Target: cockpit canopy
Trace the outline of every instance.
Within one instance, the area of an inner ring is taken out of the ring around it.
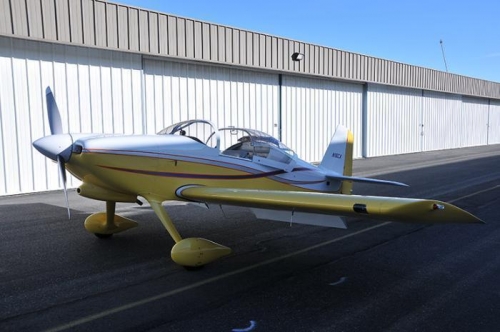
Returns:
[[[257,130],[231,127],[223,128],[219,130],[212,122],[204,120],[188,120],[170,126],[157,133],[160,135],[181,135],[192,139],[197,142],[219,150],[222,155],[253,160],[253,161],[264,164],[280,164],[291,165],[296,156],[295,152],[289,148],[277,139],[263,132]]]
[[[180,122],[172,125],[164,129],[157,133],[159,135],[178,135],[185,136],[205,145],[212,148],[220,148],[219,132],[217,126],[211,122],[206,120],[188,120],[186,121]]]
[[[295,156],[295,153],[281,142],[275,138],[261,131],[250,129],[229,127],[220,129],[221,139],[225,144],[222,154],[243,158],[252,159],[256,156],[267,158],[271,155],[283,162]],[[271,152],[273,151],[279,151],[280,158],[277,158],[278,154]]]

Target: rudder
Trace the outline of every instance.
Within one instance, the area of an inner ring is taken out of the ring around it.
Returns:
[[[338,174],[346,176],[352,176],[353,152],[353,147],[354,137],[351,131],[342,125],[338,125],[330,143],[320,164],[319,167],[325,170],[332,171]],[[352,194],[352,181],[343,180],[340,190],[342,194]]]

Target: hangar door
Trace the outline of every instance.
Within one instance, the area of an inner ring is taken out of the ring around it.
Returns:
[[[213,121],[219,128],[230,126],[251,128],[263,131],[276,137],[278,136],[278,75],[216,66],[184,63],[149,59],[144,59],[144,74],[145,124],[147,133],[152,134],[157,132],[173,123],[190,119],[201,119]]]
[[[283,75],[282,82],[282,141],[288,146],[297,152],[299,156],[310,162],[321,161],[335,130],[337,125],[342,124],[349,128],[354,133],[354,147],[353,156],[357,158],[361,157],[362,135],[362,106],[363,86],[359,84],[348,83]]]
[[[421,151],[422,139],[421,140],[422,130],[422,91],[420,90],[397,87],[369,84],[367,94],[366,124],[367,136],[367,157],[400,154]]]
[[[487,145],[488,119],[489,107],[487,99],[483,99],[467,97],[462,97],[462,122],[461,131],[463,134],[461,147],[484,145]]]
[[[423,151],[460,148],[463,133],[457,129],[461,127],[462,99],[460,95],[449,94],[438,92],[428,91],[424,91],[422,108],[423,116],[422,129]]]
[[[45,90],[48,85],[52,88],[61,114],[63,131],[73,133],[86,132],[103,133],[142,133],[141,94],[141,59],[139,55],[87,48],[53,44],[4,37],[0,38],[0,195],[6,195],[58,189],[63,186],[59,182],[57,165],[33,149],[32,141],[50,134],[45,99]],[[69,176],[68,187],[79,186],[79,181]]]
[[[500,144],[500,101],[496,100],[491,100],[490,105],[489,113],[488,128],[488,144]]]

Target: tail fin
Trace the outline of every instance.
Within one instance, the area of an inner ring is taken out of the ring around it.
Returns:
[[[394,181],[382,180],[370,178],[356,177],[352,176],[353,156],[353,146],[354,138],[352,132],[342,125],[339,125],[330,143],[319,167],[324,173],[327,178],[338,181],[341,181],[340,193],[345,194],[351,194],[352,192],[353,182],[359,182],[377,184],[381,184],[399,186],[407,186],[406,184]]]
[[[353,146],[354,138],[352,132],[342,125],[338,125],[330,143],[320,164],[319,167],[326,171],[332,171],[340,175],[348,176],[348,177],[352,176],[353,150]],[[352,181],[343,180],[340,190],[342,194],[351,194],[352,190]]]

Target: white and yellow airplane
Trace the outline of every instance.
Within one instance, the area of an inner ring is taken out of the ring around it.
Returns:
[[[60,115],[51,90],[47,87],[46,94],[49,122],[52,135],[38,139],[32,144],[42,154],[58,163],[66,197],[66,169],[83,183],[76,191],[82,196],[106,202],[106,212],[93,214],[85,220],[85,229],[101,239],[137,226],[136,222],[115,214],[116,202],[138,202],[139,195],[147,200],[175,242],[171,252],[172,261],[186,267],[195,267],[204,265],[230,253],[231,249],[202,238],[182,238],[162,205],[163,201],[174,200],[202,204],[232,205],[249,207],[258,218],[332,227],[347,228],[343,218],[351,216],[414,223],[481,223],[480,219],[454,205],[434,200],[351,195],[353,182],[361,182],[405,186],[397,182],[352,176],[353,134],[343,126],[338,126],[321,163],[317,167],[302,160],[290,149],[276,139],[260,131],[234,127],[219,129],[207,120],[193,120],[177,123],[153,135],[63,134]]]

